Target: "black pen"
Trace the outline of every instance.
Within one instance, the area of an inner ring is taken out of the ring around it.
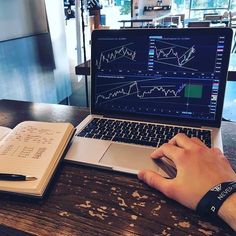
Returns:
[[[36,177],[28,176],[17,174],[1,173],[0,174],[0,182],[1,180],[8,181],[32,181],[37,179]]]

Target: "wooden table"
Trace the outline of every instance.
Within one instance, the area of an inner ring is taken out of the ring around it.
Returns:
[[[91,61],[89,60],[81,64],[76,66],[75,69],[75,74],[78,75],[88,75],[86,76],[90,75],[90,73]]]
[[[0,194],[0,235],[91,235],[171,235],[175,236],[204,235],[233,235],[233,231],[225,224],[221,221],[202,218],[194,212],[167,198],[161,193],[149,187],[138,180],[136,176],[102,170],[63,162],[56,175],[50,187],[46,198],[40,201],[19,197]],[[5,100],[0,100],[0,125],[7,126],[12,128],[21,121],[28,120],[53,121],[69,121],[76,125],[88,114],[88,110],[62,105],[41,104],[25,102]],[[236,170],[235,158],[236,148],[236,125],[229,122],[223,122],[223,136],[225,152]]]
[[[85,92],[86,102],[86,106],[89,107],[89,102],[88,85],[88,77],[90,74],[91,61],[89,60],[87,61],[83,62],[85,63],[80,64],[75,67],[75,74],[78,75],[84,75],[85,83]]]

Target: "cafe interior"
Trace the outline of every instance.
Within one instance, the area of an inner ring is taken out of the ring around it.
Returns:
[[[163,28],[218,27],[231,27],[234,31],[225,99],[223,117],[227,120],[236,121],[236,98],[235,94],[236,84],[236,0],[209,1],[205,0],[198,1],[194,0],[101,0],[63,0],[27,0],[21,1],[13,0],[11,1],[1,1],[0,14],[4,20],[0,22],[0,52],[0,76],[2,84],[0,89],[1,99],[9,99],[45,103],[65,104],[83,107],[89,107],[90,81],[90,71],[91,33],[94,29],[153,28],[158,29]]]
[[[92,30],[99,28],[100,29],[107,29],[152,28],[158,29],[163,28],[175,28],[212,27],[228,27],[232,28],[234,32],[233,37],[228,76],[228,80],[224,106],[224,118],[227,120],[236,120],[236,98],[234,92],[236,88],[236,71],[236,56],[236,1],[232,0],[218,1],[211,1],[203,0],[199,1],[189,0],[160,0],[156,1],[152,0],[136,0],[120,2],[118,1],[105,1],[101,0],[97,5],[89,4],[87,8],[88,14],[82,14],[82,18],[86,19],[87,16],[88,27],[85,26],[80,36],[81,39],[85,33],[85,42],[81,42],[81,46],[84,50],[80,51],[83,58],[76,66],[76,74],[84,76],[86,77],[80,81],[85,81],[84,87],[85,97],[88,96],[89,91],[86,92],[86,85],[89,74],[90,46],[90,38]],[[81,14],[80,7],[79,9],[75,6],[74,10]],[[85,104],[87,107],[89,102],[87,98]],[[86,73],[83,71],[87,69]],[[71,98],[73,101],[73,94]]]
[[[230,27],[233,31],[232,45],[230,52],[230,61],[223,110],[222,134],[225,154],[235,170],[235,140],[236,128],[235,123],[236,119],[236,0],[102,0],[0,0],[0,80],[1,126],[13,127],[21,121],[34,120],[55,122],[70,121],[76,126],[80,122],[89,114],[90,100],[90,88],[91,34],[93,30],[133,28],[138,30],[142,28],[160,29],[181,30],[181,28],[205,27]],[[166,197],[162,193],[151,188],[137,179],[136,175],[114,172],[63,161],[53,182],[45,199],[39,201],[29,198],[23,199],[17,195],[9,196],[1,192],[0,221],[0,235],[178,235],[183,236],[188,235],[235,235],[233,231],[224,222],[199,215],[193,211]],[[201,97],[201,86],[186,86],[186,90],[194,98]],[[90,146],[87,150],[97,152],[96,148]]]

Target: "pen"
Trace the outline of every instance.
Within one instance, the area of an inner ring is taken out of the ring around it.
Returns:
[[[17,174],[1,173],[0,174],[0,180],[11,181],[32,181],[37,179],[36,177],[28,176]]]

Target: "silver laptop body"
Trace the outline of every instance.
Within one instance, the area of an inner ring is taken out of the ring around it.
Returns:
[[[92,33],[91,76],[91,114],[84,119],[77,127],[77,131],[65,159],[77,163],[118,171],[135,174],[142,169],[150,169],[157,172],[166,177],[173,177],[176,173],[167,163],[171,164],[169,160],[165,158],[158,162],[153,161],[149,156],[159,144],[150,146],[138,143],[122,142],[126,138],[120,139],[110,138],[103,140],[106,136],[113,135],[113,130],[102,135],[84,134],[84,129],[94,118],[110,123],[125,121],[131,124],[133,131],[137,127],[133,122],[146,126],[159,125],[169,128],[176,127],[177,130],[184,130],[188,128],[204,129],[211,132],[210,146],[222,149],[222,143],[220,127],[231,44],[232,30],[228,28],[199,28],[197,29],[148,29],[96,30]],[[99,132],[102,132],[105,126],[99,126]],[[148,134],[144,139],[150,139]],[[129,125],[123,130],[129,129]],[[137,138],[132,134],[133,139]]]

